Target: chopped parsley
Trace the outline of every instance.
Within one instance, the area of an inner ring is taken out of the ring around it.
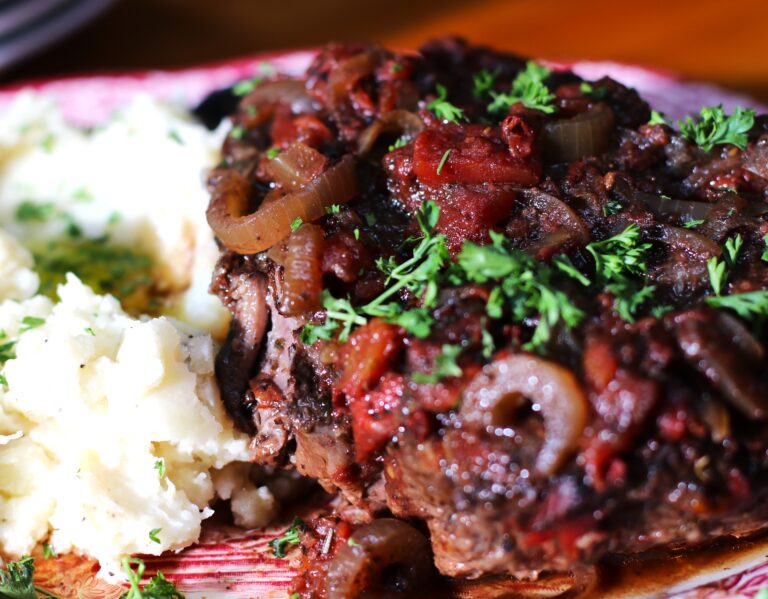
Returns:
[[[391,72],[393,73],[397,73],[402,71],[403,70],[403,66],[399,63],[396,62],[391,65]]]
[[[766,246],[761,255],[761,260],[767,262],[768,262],[768,234],[767,234],[763,237],[763,241],[765,245]]]
[[[740,234],[737,234],[735,237],[727,239],[725,243],[725,248],[726,256],[730,264],[731,265],[735,264],[738,254],[743,244],[743,240]]]
[[[457,123],[461,120],[466,120],[465,114],[463,109],[459,108],[447,101],[447,89],[444,85],[436,84],[437,98],[432,101],[427,105],[427,109],[433,112],[436,116],[442,120],[450,122]]]
[[[51,132],[42,139],[40,143],[40,147],[47,153],[51,153],[56,140],[55,136]]]
[[[614,215],[618,213],[623,209],[623,205],[619,201],[615,200],[608,200],[603,206],[602,211],[604,216],[609,216]]]
[[[148,534],[150,540],[155,543],[160,544],[161,542],[160,538],[158,537],[159,533],[163,530],[160,528],[155,528],[151,530],[150,529],[149,536]]]
[[[437,168],[436,172],[439,176],[440,175],[443,168],[448,159],[448,158],[452,151],[452,149],[447,149],[443,154]]]
[[[333,204],[331,205],[326,207],[325,210],[326,214],[337,214],[341,211],[341,206],[338,204]]]
[[[48,559],[58,557],[56,552],[52,545],[45,543],[43,546],[43,555],[44,559]]]
[[[290,225],[291,232],[292,231],[296,231],[303,223],[303,219],[300,217],[296,217],[296,218]]]
[[[523,348],[536,351],[550,339],[553,327],[561,322],[570,328],[579,325],[585,314],[570,300],[565,292],[554,286],[554,277],[558,271],[544,262],[538,261],[520,250],[508,247],[503,236],[491,231],[492,244],[482,246],[466,241],[458,257],[458,263],[467,281],[479,283],[493,282],[497,284],[491,294],[487,307],[487,313],[492,318],[501,318],[505,304],[509,308],[514,320],[518,322],[539,318],[531,339]]]
[[[256,76],[251,78],[239,81],[232,88],[232,93],[236,96],[240,97],[245,96],[253,92],[256,88],[263,80],[263,76]]]
[[[693,219],[686,222],[681,225],[685,228],[691,229],[696,227],[706,222],[705,219]]]
[[[720,260],[716,257],[711,258],[706,262],[712,288],[716,295],[720,295],[727,280],[728,274],[728,267],[734,267],[740,250],[743,244],[743,240],[740,234],[735,235],[737,236],[727,239],[724,246],[724,260]]]
[[[244,137],[245,131],[246,130],[242,127],[240,126],[236,126],[231,129],[230,134],[230,135],[233,139],[240,140]]]
[[[727,276],[726,269],[726,264],[724,261],[720,261],[717,257],[712,257],[707,262],[707,267],[712,288],[716,295],[720,295]]]
[[[93,328],[91,327],[86,327],[84,330],[85,333],[91,336],[96,336],[96,334]]]
[[[36,202],[29,200],[23,200],[17,207],[15,213],[15,219],[19,222],[27,223],[32,222],[44,222],[54,217],[56,213],[56,209],[53,203],[49,202]]]
[[[706,303],[716,308],[732,310],[746,320],[756,320],[765,318],[768,314],[768,290],[759,290],[728,295],[719,295],[706,298]]]
[[[580,84],[579,88],[581,92],[590,97],[596,99],[603,99],[607,96],[608,90],[604,87],[595,87],[589,82],[584,81]]]
[[[25,316],[21,321],[21,325],[19,330],[20,334],[36,328],[37,328],[45,324],[45,320],[46,319],[32,316]]]
[[[300,544],[300,533],[304,531],[305,526],[301,518],[295,517],[291,525],[281,536],[269,541],[268,545],[272,550],[275,557],[282,558],[286,558],[286,549],[291,545],[296,545]]]
[[[490,94],[493,100],[488,106],[488,111],[492,113],[507,111],[515,104],[519,102],[525,106],[549,114],[555,111],[554,101],[555,97],[543,82],[550,74],[550,70],[532,61],[528,61],[524,70],[519,73],[513,81],[509,93],[499,93],[491,91]]]
[[[161,458],[155,461],[154,468],[158,473],[158,477],[161,479],[165,478],[166,474],[166,467],[165,460]]]
[[[347,542],[348,545],[352,547],[357,547],[361,545],[355,541],[352,537],[350,537]]]
[[[353,234],[356,240],[359,240],[360,238],[360,232],[359,228],[355,227]]]
[[[605,240],[588,244],[586,249],[592,256],[595,262],[595,270],[599,285],[614,296],[614,308],[621,318],[632,323],[636,312],[652,295],[655,288],[651,286],[640,286],[633,276],[643,276],[647,269],[646,256],[651,247],[651,243],[640,243],[640,228],[633,223],[620,233]]]
[[[149,293],[153,284],[151,259],[131,248],[112,244],[108,236],[96,238],[62,238],[53,240],[39,247],[32,247],[35,263],[35,268],[40,277],[40,293],[54,299],[58,285],[64,283],[67,273],[72,272],[97,293],[115,295],[133,314],[147,310],[151,298]]]
[[[427,374],[417,372],[412,375],[413,380],[418,383],[427,384],[434,384],[447,377],[461,377],[462,371],[456,360],[463,351],[461,345],[444,344],[439,355],[435,358],[435,368],[432,373]]]
[[[141,582],[145,569],[145,564],[141,559],[125,557],[122,561],[123,570],[128,576],[130,587],[119,599],[185,599],[184,595],[178,591],[173,583],[166,579],[163,574],[159,571],[142,589]],[[136,570],[132,569],[135,564]]]
[[[722,105],[714,107],[705,107],[701,109],[697,122],[690,116],[683,121],[678,122],[682,136],[694,142],[705,151],[711,151],[715,145],[732,144],[742,150],[746,149],[748,139],[747,134],[754,126],[755,114],[754,110],[737,107],[731,116],[727,115],[724,111]]]
[[[276,158],[280,153],[281,149],[276,147],[272,147],[267,150],[266,155],[268,159],[272,160]]]
[[[13,561],[7,562],[3,568],[0,568],[0,597],[11,599],[38,599],[41,597],[56,598],[53,594],[34,586],[34,572],[35,568],[33,558],[29,556],[24,556],[18,561]]]
[[[666,125],[668,124],[663,114],[655,110],[651,110],[651,114],[650,118],[648,122],[649,125]]]
[[[388,147],[388,151],[391,152],[395,150],[403,147],[408,144],[408,140],[406,136],[401,136],[392,144]]]
[[[168,132],[168,137],[173,141],[179,144],[180,145],[184,145],[184,140],[176,129],[170,129]]]
[[[473,77],[473,93],[476,98],[480,98],[491,91],[499,74],[498,70],[491,72],[486,69],[483,69]]]
[[[1,386],[6,389],[8,388],[8,383],[7,379],[4,374],[0,371],[0,386]]]
[[[433,321],[427,310],[436,303],[438,288],[438,279],[449,259],[445,236],[434,233],[440,209],[432,202],[425,202],[416,217],[424,237],[408,240],[415,245],[409,258],[400,264],[393,255],[387,259],[381,258],[377,259],[377,266],[387,277],[385,290],[369,303],[357,308],[347,299],[333,297],[327,290],[322,293],[322,304],[326,311],[325,323],[320,325],[308,324],[302,330],[302,342],[312,344],[321,339],[331,339],[337,332],[340,341],[346,341],[353,327],[365,325],[370,317],[382,317],[388,322],[399,325],[421,339],[428,336]],[[422,297],[422,307],[407,310],[397,303],[390,300],[405,289],[409,290],[414,296]]]

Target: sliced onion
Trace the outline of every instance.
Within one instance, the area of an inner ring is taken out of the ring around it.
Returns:
[[[255,108],[257,112],[268,105],[281,104],[289,105],[294,114],[309,112],[313,107],[313,99],[307,95],[303,82],[299,80],[280,80],[278,81],[269,81],[261,83],[241,101],[241,109]]]
[[[590,239],[589,229],[580,216],[573,211],[569,205],[554,196],[535,189],[529,189],[522,192],[523,196],[532,204],[540,214],[545,214],[547,219],[552,219],[559,223],[560,227],[532,244],[526,249],[530,254],[539,255],[546,252],[547,248],[555,246],[555,250],[571,240],[582,245],[588,243]]]
[[[364,78],[373,73],[380,60],[380,53],[373,50],[355,55],[341,62],[338,67],[331,72],[328,78],[328,84],[331,91],[332,101],[336,104],[341,103],[345,98],[349,89],[359,81]]]
[[[543,445],[537,457],[535,467],[539,474],[546,476],[554,474],[575,448],[587,422],[588,406],[585,393],[573,374],[567,369],[553,362],[528,354],[516,354],[495,361],[485,367],[482,372],[473,378],[465,391],[460,411],[465,426],[489,430],[495,430],[506,424],[505,419],[527,398],[537,405],[544,420],[546,432]]]
[[[745,169],[765,179],[768,179],[768,135],[763,135],[744,155],[743,161]]]
[[[414,596],[419,591],[426,591],[435,574],[429,541],[417,530],[404,522],[390,518],[381,518],[363,526],[354,532],[349,543],[344,544],[330,563],[326,580],[327,599],[350,599],[360,597],[379,597],[381,592],[385,597],[387,589],[380,588],[386,573],[396,578],[393,586],[405,596]]]
[[[691,220],[696,220],[705,219],[712,208],[714,204],[707,202],[676,199],[664,199],[658,196],[637,191],[634,195],[655,212],[661,214],[675,214],[687,217]]]
[[[543,135],[545,154],[548,160],[555,162],[570,162],[589,156],[598,155],[607,149],[614,127],[614,116],[612,110],[606,106],[600,105],[589,111],[568,119],[563,119],[548,123],[544,126]]]
[[[251,214],[244,214],[249,204],[250,187],[245,178],[233,169],[216,169],[208,182],[212,198],[206,214],[209,224],[221,241],[228,249],[241,254],[249,254],[264,251],[290,234],[292,225],[298,217],[304,222],[311,222],[323,216],[327,207],[334,204],[345,204],[357,194],[357,183],[355,175],[355,160],[350,156],[345,156],[340,162],[327,170],[301,190],[287,194],[280,199],[261,206]]]
[[[287,243],[287,250],[285,256],[283,279],[283,286],[281,294],[281,311],[290,316],[297,316],[318,309],[320,305],[320,297],[322,290],[322,262],[324,238],[322,227],[308,223],[302,225],[289,236]]]
[[[722,247],[711,239],[701,234],[689,229],[664,225],[659,238],[664,242],[676,250],[694,256],[698,257],[705,261],[712,257],[719,257],[722,253]]]
[[[327,163],[327,158],[320,152],[301,142],[295,142],[266,163],[266,171],[275,181],[288,191],[295,191],[305,186],[323,171]]]
[[[413,112],[401,109],[396,109],[382,115],[378,118],[362,132],[358,139],[358,155],[366,155],[370,152],[380,135],[384,133],[403,135],[413,140],[424,128],[424,122]]]

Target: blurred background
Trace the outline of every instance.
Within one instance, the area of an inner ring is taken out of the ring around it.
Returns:
[[[768,0],[644,0],[640,2],[616,0],[394,0],[379,2],[355,0],[0,0],[0,79],[5,82],[94,71],[177,67],[241,56],[266,50],[315,46],[327,41],[371,40],[403,48],[416,48],[426,39],[448,33],[460,34],[472,40],[536,57],[559,59],[577,58],[614,60],[658,67],[680,73],[688,78],[708,80],[768,101]]]

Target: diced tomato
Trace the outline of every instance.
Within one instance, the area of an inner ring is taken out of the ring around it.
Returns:
[[[533,185],[539,181],[541,169],[537,161],[516,159],[504,141],[493,128],[480,125],[469,125],[460,129],[456,128],[428,129],[419,134],[414,143],[414,172],[423,185],[436,186],[447,183],[510,183],[522,185]]]
[[[448,248],[454,254],[460,250],[465,239],[476,243],[483,244],[489,242],[488,231],[498,223],[508,217],[516,197],[514,190],[508,186],[495,184],[463,186],[450,184],[443,186],[428,196],[435,201],[441,210],[437,226],[438,230],[446,235]]]
[[[372,453],[383,447],[396,431],[398,426],[398,413],[403,395],[404,381],[403,376],[392,373],[387,373],[382,378],[377,387],[359,396],[350,397],[349,403],[355,447],[356,461],[361,462],[369,458]]]
[[[344,405],[344,397],[356,398],[375,386],[379,379],[391,366],[402,349],[403,333],[399,327],[385,323],[382,319],[376,318],[354,331],[345,345],[341,349],[340,363],[343,364],[343,370],[334,388],[334,401],[338,408]]]

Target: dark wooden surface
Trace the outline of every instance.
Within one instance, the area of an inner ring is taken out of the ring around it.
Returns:
[[[768,102],[768,0],[390,0],[386,2],[358,0],[284,0],[273,2],[258,0],[122,0],[114,9],[78,34],[6,74],[6,80],[102,70],[182,66],[257,52],[263,50],[312,46],[331,40],[372,40],[414,49],[427,38],[449,33],[464,35],[470,39],[537,57],[610,59],[665,68],[696,79],[709,80],[731,88],[745,90]]]

